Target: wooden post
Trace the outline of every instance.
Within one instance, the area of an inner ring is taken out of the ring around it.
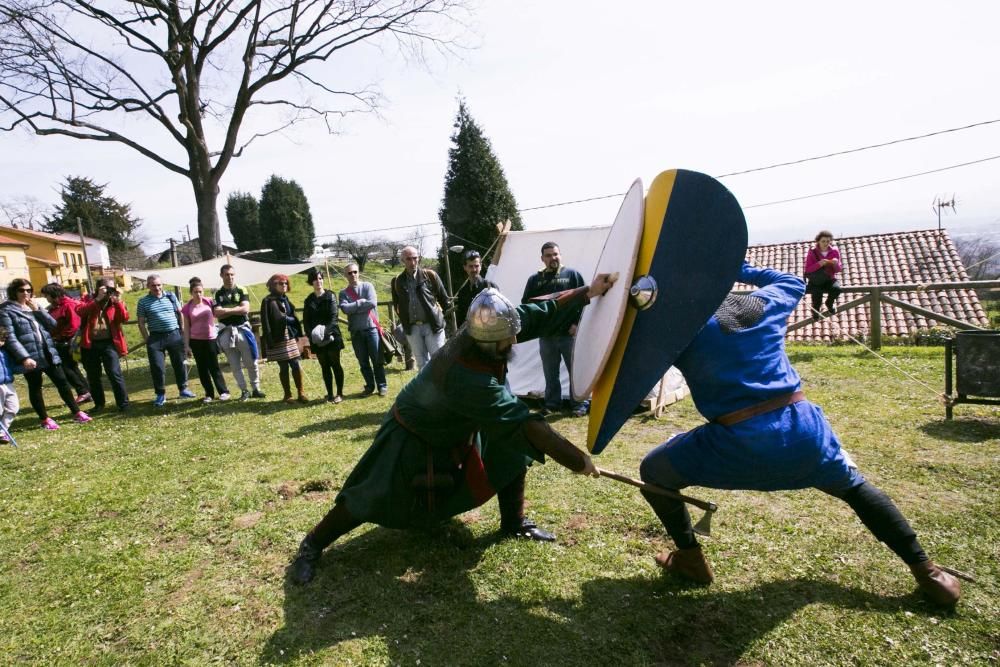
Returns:
[[[171,238],[169,239],[170,245],[170,255],[171,267],[178,267],[176,248],[176,244],[175,239]],[[176,297],[177,296],[179,300],[181,296],[179,286],[174,285],[174,292]]]
[[[871,344],[872,349],[877,350],[881,348],[881,289],[877,287],[872,287],[870,294],[870,322]]]
[[[77,224],[81,247],[83,252],[83,258],[86,269],[87,281],[87,292],[92,295],[94,294],[93,287],[93,283],[89,261],[88,262],[86,243],[83,234],[82,222],[80,217],[76,217]]]

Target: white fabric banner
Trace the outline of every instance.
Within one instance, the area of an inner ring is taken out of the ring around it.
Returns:
[[[148,275],[157,274],[161,277],[164,286],[177,286],[186,287],[191,277],[199,277],[207,289],[219,289],[222,285],[220,274],[221,267],[228,263],[234,267],[237,284],[245,286],[265,283],[273,275],[279,273],[291,276],[314,266],[312,262],[293,264],[280,264],[255,261],[244,258],[224,255],[211,260],[165,269],[154,269],[142,271],[129,271],[130,275],[145,280]]]

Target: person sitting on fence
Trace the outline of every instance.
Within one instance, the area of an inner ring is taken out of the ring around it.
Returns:
[[[824,292],[827,296],[826,303],[828,315],[837,314],[835,303],[842,290],[840,284],[836,278],[837,274],[841,272],[843,267],[839,250],[832,245],[833,236],[830,231],[822,230],[815,236],[816,245],[808,252],[804,266],[804,275],[807,282],[806,293],[811,295],[811,309],[810,313],[814,319],[818,319]]]

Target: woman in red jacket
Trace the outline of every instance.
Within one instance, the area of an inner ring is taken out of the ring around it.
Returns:
[[[807,284],[806,293],[811,294],[811,315],[818,320],[820,307],[823,299],[823,293],[827,294],[826,304],[828,316],[836,313],[835,301],[841,292],[840,282],[835,277],[843,269],[839,252],[832,244],[833,235],[830,231],[822,230],[815,237],[816,245],[808,253],[805,261],[804,272]]]
[[[93,298],[87,297],[80,305],[77,311],[81,318],[81,353],[94,404],[93,410],[103,409],[105,402],[105,395],[101,380],[102,367],[108,377],[119,412],[127,409],[129,401],[119,360],[128,350],[122,326],[130,317],[112,278],[100,278],[97,283],[96,293]]]

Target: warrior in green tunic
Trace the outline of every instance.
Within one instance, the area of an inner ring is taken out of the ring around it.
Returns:
[[[304,537],[292,567],[293,578],[304,584],[312,579],[323,549],[354,528],[368,522],[391,528],[421,527],[437,523],[485,503],[493,494],[498,496],[502,533],[550,542],[556,538],[524,516],[525,471],[533,461],[543,462],[546,454],[575,473],[598,475],[589,455],[556,433],[547,423],[510,392],[504,381],[512,344],[550,334],[574,319],[591,297],[604,294],[614,281],[600,274],[592,285],[555,295],[551,299],[516,307],[492,287],[480,293],[474,300],[464,327],[399,394],[370,446],[346,480],[330,512]]]

